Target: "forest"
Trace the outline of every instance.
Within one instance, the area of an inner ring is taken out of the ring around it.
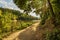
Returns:
[[[12,32],[13,31],[19,30],[27,27],[28,26],[34,24],[32,23],[36,23],[32,21],[35,20],[39,20],[40,22],[38,26],[36,27],[36,31],[34,31],[35,34],[33,35],[35,36],[30,39],[29,40],[56,40],[60,40],[60,0],[22,0],[24,1],[20,0],[13,0],[13,1],[21,10],[25,10],[24,11],[23,13],[25,14],[20,13],[19,11],[15,10],[6,9],[0,8],[0,34],[2,34],[0,38],[4,37],[5,34],[8,34]],[[35,8],[34,13],[36,13],[36,15],[40,15],[40,18],[32,17],[34,16],[29,15],[30,11],[31,13],[33,8],[34,10]],[[25,40],[24,38],[20,40]],[[28,39],[27,38],[29,37],[25,38],[27,39],[28,40]],[[28,28],[28,30],[29,30],[29,29]],[[26,29],[26,31],[27,31],[27,30]],[[23,31],[23,33],[24,33],[24,32]],[[3,34],[4,34],[4,35],[3,36]],[[33,38],[34,39],[32,39],[32,38]]]

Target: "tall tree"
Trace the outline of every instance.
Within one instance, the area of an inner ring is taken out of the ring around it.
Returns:
[[[52,17],[54,17],[52,18],[55,23],[57,19],[56,17],[58,13],[58,11],[60,12],[59,9],[60,9],[59,3],[60,3],[60,1],[59,0],[23,0],[23,1],[22,0],[14,0],[14,3],[21,9],[25,10],[25,12],[30,12],[32,7],[33,9],[37,9],[35,11],[38,14],[40,14],[41,11],[43,15],[41,15],[45,21],[44,17],[46,17],[46,13],[48,13],[47,11],[49,10],[50,12],[49,14],[51,14]],[[56,9],[58,9],[56,10]],[[57,11],[57,10],[59,10]],[[55,13],[55,12],[57,12]],[[56,13],[57,13],[57,14]],[[59,15],[58,16],[59,16]],[[44,17],[43,17],[44,16]],[[59,20],[59,19],[58,20]]]

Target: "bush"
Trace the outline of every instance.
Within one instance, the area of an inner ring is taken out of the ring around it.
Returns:
[[[46,40],[60,40],[60,29],[55,28],[52,32],[47,32],[46,36]]]

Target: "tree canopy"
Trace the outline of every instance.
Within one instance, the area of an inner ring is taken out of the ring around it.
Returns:
[[[53,20],[56,22],[56,20],[60,22],[59,19],[60,19],[59,13],[60,13],[60,5],[59,4],[60,4],[60,0],[24,0],[22,1],[22,0],[14,0],[14,2],[19,8],[25,10],[27,12],[28,11],[28,12],[31,11],[31,8],[32,8],[37,10],[34,11],[35,13],[40,14],[41,17],[42,17],[42,19],[46,20],[45,19],[48,19],[50,16],[54,17]],[[46,18],[46,15],[47,15],[47,18]],[[51,15],[49,16],[49,15]],[[58,19],[58,20],[57,20]]]
[[[22,1],[22,0],[14,0],[14,2],[20,9],[26,10],[26,13],[28,11],[28,12],[31,11],[31,8],[32,8],[37,10],[34,11],[35,13],[40,14],[40,19],[41,19],[41,21],[40,24],[42,24],[42,26],[45,26],[43,28],[41,27],[42,28],[42,30],[46,31],[44,30],[45,27],[47,27],[46,30],[48,30],[49,31],[49,27],[52,27],[52,25],[54,25],[54,28],[52,28],[53,30],[49,32],[47,32],[46,36],[44,36],[45,34],[43,33],[44,35],[42,36],[46,37],[45,40],[60,40],[60,30],[59,29],[60,28],[60,0],[24,0]],[[41,37],[44,40],[44,38]],[[50,24],[51,24],[51,25]],[[41,26],[41,25],[40,26]],[[49,26],[50,25],[50,26]],[[50,29],[51,30],[51,29]],[[39,31],[40,32],[40,31]],[[40,37],[39,38],[40,38]]]

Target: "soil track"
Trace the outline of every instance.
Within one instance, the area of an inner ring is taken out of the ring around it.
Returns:
[[[35,38],[34,39],[35,36],[36,28],[39,24],[39,22],[35,23],[32,25],[24,29],[19,31],[12,34],[6,38],[3,38],[3,40],[34,40]]]

